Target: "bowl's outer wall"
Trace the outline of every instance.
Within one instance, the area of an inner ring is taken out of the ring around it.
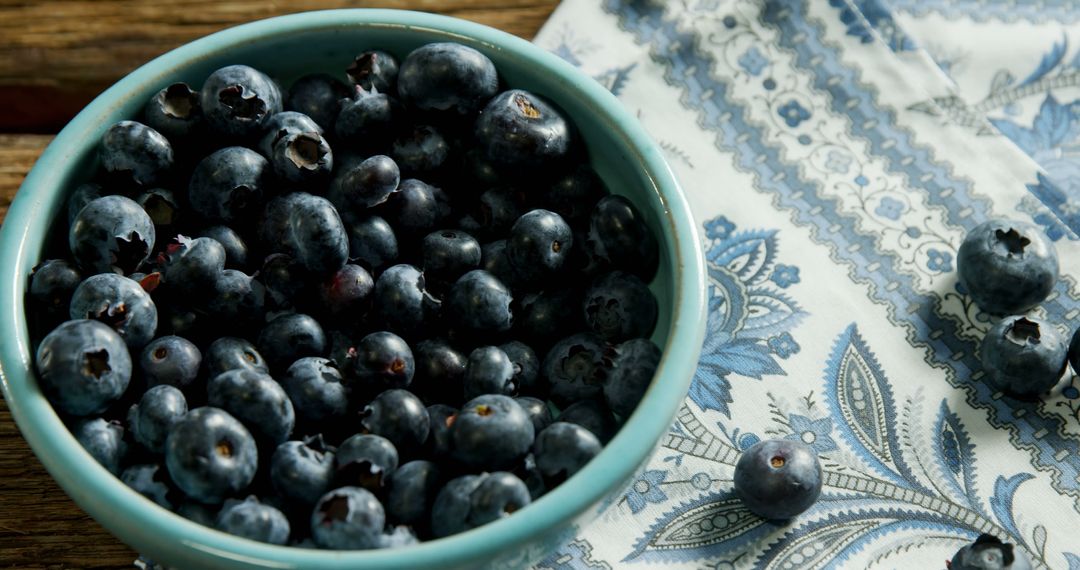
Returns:
[[[0,387],[24,436],[54,478],[82,508],[124,541],[156,561],[185,568],[343,568],[504,567],[529,563],[566,539],[616,493],[654,449],[684,399],[701,349],[706,313],[703,258],[695,226],[678,185],[656,146],[611,94],[565,62],[523,40],[477,24],[429,14],[388,10],[339,10],[292,15],[239,26],[183,46],[143,66],[102,94],[60,133],[25,180],[0,231],[0,330],[6,339],[0,346]],[[302,74],[320,71],[336,73],[362,49],[379,47],[400,55],[431,41],[456,41],[478,48],[494,61],[506,84],[531,90],[556,102],[576,124],[588,148],[592,165],[613,192],[630,196],[661,236],[661,268],[652,285],[661,309],[654,339],[665,351],[660,370],[643,403],[600,456],[572,479],[514,517],[450,538],[400,550],[357,553],[318,551],[265,545],[222,534],[173,515],[124,486],[82,450],[42,395],[33,376],[31,346],[22,309],[28,274],[41,255],[47,239],[48,221],[61,214],[66,196],[96,164],[96,142],[107,127],[118,120],[136,116],[149,95],[179,79],[197,87],[210,72],[226,64],[243,63],[268,71],[285,86]],[[500,544],[504,555],[492,557],[490,544]]]

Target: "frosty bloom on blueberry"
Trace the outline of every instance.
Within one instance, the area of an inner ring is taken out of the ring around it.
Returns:
[[[1033,317],[1021,317],[1014,316],[1004,318],[989,330],[980,345],[979,354],[988,381],[996,387],[1015,396],[1032,397],[1047,392],[1057,384],[1066,370],[1068,346],[1065,339],[1052,324]]]
[[[1041,229],[1029,223],[1003,219],[994,219],[978,225],[967,234],[957,254],[957,266],[960,283],[979,307],[990,314],[1020,314],[1035,306],[1048,296],[1058,276],[1058,259],[1053,244]]]
[[[802,513],[813,505],[820,495],[822,483],[822,471],[816,452],[809,446],[799,441],[775,439],[762,441],[745,450],[736,464],[734,476],[734,491],[748,509],[760,516],[770,519],[788,519]]]

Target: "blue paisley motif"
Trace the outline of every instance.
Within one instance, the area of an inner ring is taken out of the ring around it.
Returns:
[[[788,532],[783,539],[772,544],[755,562],[755,568],[842,568],[845,561],[869,542],[887,534],[907,529],[915,529],[922,533],[935,532],[958,534],[953,521],[943,515],[921,512],[915,509],[876,509],[862,512],[835,514]]]
[[[899,445],[895,433],[889,427],[897,422],[895,406],[887,380],[878,362],[859,334],[857,327],[853,322],[838,339],[828,361],[826,373],[826,396],[835,413],[839,413],[844,421],[837,422],[838,433],[858,451],[859,458],[899,485],[926,489],[919,484],[899,452]]]
[[[695,376],[688,397],[702,409],[715,410],[729,416],[730,386],[727,377],[732,374],[758,379],[766,375],[784,375],[784,371],[775,358],[778,353],[769,344],[769,339],[790,331],[806,314],[795,301],[776,288],[779,283],[789,286],[798,283],[798,267],[774,263],[777,253],[776,230],[756,230],[737,232],[735,224],[722,216],[705,222],[709,284],[709,312],[706,338]],[[792,337],[792,345],[798,347]]]
[[[636,543],[633,551],[624,558],[623,562],[643,560],[652,562],[681,561],[714,557],[727,553],[738,553],[747,546],[775,531],[777,524],[763,519],[749,512],[738,498],[729,493],[709,494],[679,505],[659,518]]]
[[[830,5],[840,9],[839,13],[840,19],[847,27],[847,35],[859,38],[862,43],[869,43],[874,40],[871,29],[875,30],[893,51],[904,51],[916,49],[914,41],[895,23],[891,11],[882,0],[829,0]]]
[[[1013,498],[1019,486],[1023,483],[1035,477],[1028,473],[1019,473],[1011,477],[1007,478],[1000,476],[995,480],[994,494],[990,499],[991,509],[1004,527],[1015,536],[1022,536],[1013,518]]]
[[[935,448],[938,465],[945,476],[944,480],[957,495],[965,498],[970,506],[977,507],[979,503],[974,481],[975,475],[974,447],[960,419],[949,407],[947,401],[943,400],[937,417],[934,432],[939,436]]]

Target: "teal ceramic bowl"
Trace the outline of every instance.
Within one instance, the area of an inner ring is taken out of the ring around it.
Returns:
[[[119,538],[156,562],[182,568],[397,568],[519,567],[545,556],[613,498],[656,447],[684,399],[695,368],[703,338],[706,311],[702,249],[686,200],[656,145],[610,93],[566,62],[519,38],[477,24],[424,13],[375,10],[341,10],[298,14],[241,25],[187,44],[142,66],[100,95],[57,136],[28,175],[10,209],[0,234],[0,373],[4,396],[22,433],[46,468],[77,504]],[[67,194],[96,166],[96,144],[104,130],[115,121],[136,116],[147,97],[174,81],[185,81],[197,87],[212,70],[228,64],[245,62],[285,82],[312,71],[337,72],[361,50],[377,47],[402,55],[419,45],[436,41],[457,41],[488,54],[509,85],[532,90],[556,102],[576,124],[589,151],[592,165],[613,192],[629,196],[646,215],[661,244],[661,269],[651,286],[660,301],[661,313],[654,339],[665,351],[656,378],[637,410],[597,458],[564,484],[511,517],[462,534],[401,549],[339,552],[273,546],[234,537],[186,520],[143,498],[95,463],[70,434],[37,386],[23,302],[28,274],[41,257],[51,222],[62,211]]]

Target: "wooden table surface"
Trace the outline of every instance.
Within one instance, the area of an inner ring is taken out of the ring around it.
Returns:
[[[291,12],[339,7],[380,7],[431,11],[480,22],[531,40],[559,0],[396,0],[368,1],[297,0],[285,1],[247,0],[173,0],[169,2],[124,0],[0,0],[0,221],[21,182],[54,134],[98,93],[141,64],[178,45],[232,25]],[[114,538],[75,505],[52,480],[22,438],[4,402],[0,398],[0,568],[130,568],[137,553]]]

